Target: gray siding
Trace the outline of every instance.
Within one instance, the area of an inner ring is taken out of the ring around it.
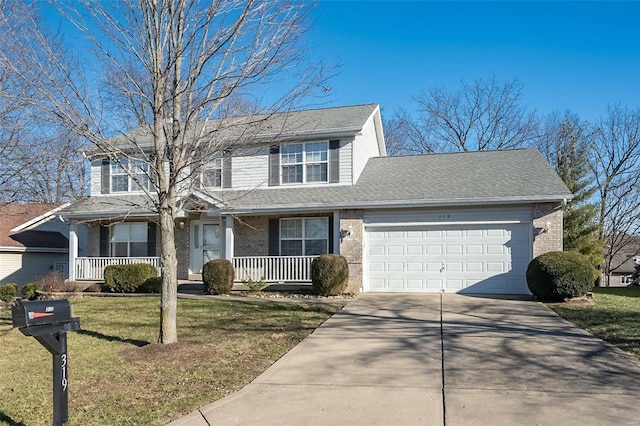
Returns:
[[[363,128],[362,133],[356,136],[353,142],[353,183],[356,184],[369,158],[380,156],[380,153],[376,137],[375,127],[373,117],[370,117]]]
[[[0,252],[0,284],[15,283],[21,286],[28,283],[36,281],[53,270],[54,262],[68,262],[68,255],[65,253],[14,253]]]

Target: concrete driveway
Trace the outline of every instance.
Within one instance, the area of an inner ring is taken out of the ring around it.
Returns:
[[[175,421],[172,425],[470,425],[640,425],[640,362],[565,321],[538,302],[453,295],[364,294],[348,305],[241,391]]]

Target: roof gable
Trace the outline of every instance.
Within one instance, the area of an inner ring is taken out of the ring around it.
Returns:
[[[41,203],[33,203],[25,204],[9,203],[0,206],[0,247],[7,247],[26,248],[33,247],[66,248],[68,245],[67,239],[61,234],[57,232],[41,231],[28,230],[29,226],[22,228],[21,225],[35,225],[36,221],[45,221],[48,214],[56,211],[65,205],[61,204]],[[23,229],[17,232],[13,231],[14,228]]]

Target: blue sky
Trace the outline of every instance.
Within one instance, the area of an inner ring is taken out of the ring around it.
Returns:
[[[517,78],[523,85],[523,100],[526,106],[542,114],[571,110],[585,120],[595,120],[606,112],[607,104],[621,103],[633,108],[640,106],[640,2],[562,2],[540,1],[536,2],[502,1],[498,2],[364,1],[338,1],[320,0],[314,13],[316,21],[310,33],[309,44],[315,56],[329,62],[340,63],[338,74],[330,80],[331,92],[324,102],[331,106],[376,102],[382,105],[384,116],[389,116],[396,108],[403,107],[411,111],[416,109],[411,97],[421,89],[442,86],[451,90],[457,89],[461,78],[467,79],[496,77],[500,82]]]

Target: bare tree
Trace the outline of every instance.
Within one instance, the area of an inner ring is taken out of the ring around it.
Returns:
[[[45,116],[35,106],[38,102],[37,91],[32,84],[25,84],[24,74],[29,72],[31,49],[24,50],[21,41],[27,41],[33,36],[38,36],[38,31],[35,27],[31,7],[19,2],[0,2],[0,49],[1,53],[0,66],[0,200],[7,202],[59,202],[73,200],[84,195],[85,168],[79,151],[79,139],[60,126],[63,123],[54,115]],[[57,43],[53,36],[49,38],[53,46]],[[19,28],[20,32],[16,35],[15,28]],[[46,71],[46,66],[42,66],[42,72]]]
[[[605,257],[606,257],[605,272],[608,286],[608,275],[616,269],[612,262],[615,255],[626,253],[628,258],[638,254],[636,250],[629,250],[635,238],[640,234],[640,109],[633,110],[618,105],[608,108],[607,116],[594,126],[592,132],[592,152],[591,165],[599,197],[599,221],[601,229],[601,237],[607,241]]]
[[[390,121],[393,125],[392,135],[398,134],[398,138],[405,138],[403,153],[425,153],[459,151],[494,150],[515,148],[529,144],[536,138],[539,124],[535,113],[527,110],[522,104],[522,86],[517,79],[502,83],[492,78],[488,80],[477,79],[469,83],[463,80],[459,91],[451,92],[439,87],[421,91],[414,99],[418,106],[419,115],[417,119],[413,117],[405,110],[398,111]]]
[[[236,142],[248,139],[273,112],[289,110],[304,95],[322,83],[323,68],[317,65],[306,67],[301,39],[306,30],[309,7],[302,2],[290,1],[215,0],[210,2],[179,0],[128,0],[98,3],[85,0],[60,4],[60,11],[77,26],[91,45],[101,70],[107,70],[108,84],[96,90],[64,62],[46,36],[22,42],[25,49],[39,43],[38,61],[33,70],[17,70],[24,82],[39,81],[33,89],[47,101],[38,106],[63,119],[68,129],[82,137],[114,162],[122,165],[130,158],[143,163],[133,172],[125,168],[133,180],[142,188],[158,214],[161,242],[162,292],[159,342],[166,343],[176,342],[177,262],[174,234],[176,216],[182,207],[181,192],[198,176],[201,166],[226,147],[230,137]],[[248,105],[261,107],[240,122],[227,115]],[[276,97],[270,92],[270,101],[260,98],[275,80],[282,95]],[[240,103],[250,94],[257,102]],[[53,63],[57,72],[44,73]],[[140,135],[147,137],[147,145],[140,142]]]

